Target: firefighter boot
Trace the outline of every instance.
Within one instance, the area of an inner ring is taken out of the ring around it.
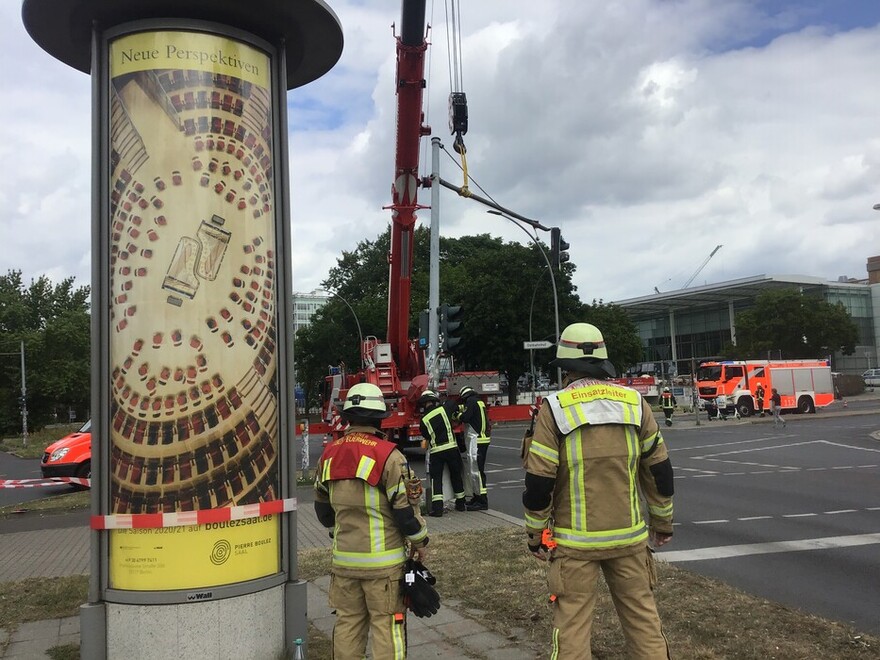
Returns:
[[[466,504],[465,499],[466,498],[462,497],[455,500],[455,511],[467,511]]]
[[[477,511],[488,510],[488,499],[487,495],[475,495],[473,499],[472,503],[467,505],[467,511]]]
[[[431,509],[428,513],[429,516],[434,517],[442,517],[444,512],[444,505],[442,500],[432,501]]]

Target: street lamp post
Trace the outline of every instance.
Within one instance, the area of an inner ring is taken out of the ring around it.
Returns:
[[[362,369],[364,367],[363,340],[361,329],[357,315],[348,301],[341,295],[338,292],[327,289],[331,296],[335,296],[345,304],[351,312],[356,323],[359,339],[359,351]]]
[[[489,209],[487,213],[500,216],[510,221],[524,231],[540,251],[545,261],[550,274],[553,293],[556,342],[558,343],[560,335],[559,324],[558,299],[556,282],[551,263],[545,251],[538,240],[536,235],[529,232],[526,228],[522,226],[521,221],[515,219],[496,209]],[[561,386],[562,379],[561,372],[561,368],[557,368],[557,386]],[[536,226],[532,225],[534,230]]]
[[[532,326],[533,310],[536,293],[543,277],[544,273],[548,270],[546,266],[536,280],[531,300],[529,318],[529,342],[533,340]],[[534,357],[534,349],[530,349],[530,362],[531,384],[532,393],[534,394],[536,380],[535,376]]]

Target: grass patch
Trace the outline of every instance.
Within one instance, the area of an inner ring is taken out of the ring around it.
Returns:
[[[78,645],[70,644],[53,647],[46,651],[47,655],[53,660],[80,660],[80,649]]]
[[[79,490],[68,494],[58,495],[28,502],[0,507],[0,517],[9,517],[15,514],[13,512],[22,510],[31,511],[51,512],[70,511],[88,509],[90,505],[90,490]]]
[[[843,660],[854,658],[880,658],[880,638],[864,635],[844,624],[826,620],[747,594],[718,581],[697,575],[658,561],[659,582],[656,594],[661,617],[674,657],[710,660],[725,658],[748,660],[833,658]],[[427,564],[436,576],[443,601],[456,601],[460,610],[511,639],[517,639],[529,647],[549,655],[552,620],[547,598],[546,567],[526,552],[522,530],[503,528],[475,533],[447,534],[431,538]],[[604,581],[600,580],[600,594],[593,626],[592,648],[594,657],[606,660],[624,660],[624,639]],[[329,550],[317,549],[299,552],[300,578],[313,579],[329,572]]]
[[[331,639],[325,635],[317,628],[309,622],[308,631],[309,636],[308,643],[308,647],[309,657],[318,659],[331,657]]]
[[[41,458],[47,446],[83,427],[82,422],[73,424],[64,424],[45,428],[28,434],[28,444],[24,445],[22,437],[12,437],[0,439],[0,450],[13,454],[21,458]]]
[[[88,576],[79,575],[53,578],[32,578],[15,582],[0,583],[0,628],[8,628],[25,622],[73,616],[78,614],[80,605],[87,601],[88,585]]]

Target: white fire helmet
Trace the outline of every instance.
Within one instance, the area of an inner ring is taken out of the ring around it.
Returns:
[[[379,387],[371,383],[359,383],[349,389],[344,403],[341,412],[344,417],[350,417],[372,419],[382,419],[387,417],[391,414],[387,409],[383,395]]]
[[[596,326],[586,323],[574,323],[564,328],[557,346],[556,359],[552,361],[551,365],[568,371],[583,372],[595,370],[587,367],[599,367],[607,376],[615,377],[616,373],[613,366],[608,360],[608,354],[604,338],[600,330]]]

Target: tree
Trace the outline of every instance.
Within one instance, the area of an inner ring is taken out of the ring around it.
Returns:
[[[529,371],[529,352],[522,347],[525,340],[555,340],[555,315],[552,286],[544,256],[534,243],[524,245],[483,234],[458,238],[440,238],[440,301],[464,307],[462,342],[455,352],[456,370],[497,370],[507,374],[511,401],[516,399],[516,379]],[[389,232],[372,241],[362,241],[355,251],[343,253],[325,281],[325,286],[343,296],[357,313],[364,336],[385,337],[387,330],[387,304]],[[300,382],[312,390],[341,355],[349,366],[359,367],[360,358],[352,331],[354,322],[351,311],[341,302],[332,298],[296,336],[294,353]],[[642,352],[635,328],[618,307],[600,302],[584,306],[570,280],[576,266],[567,262],[560,273],[555,270],[560,330],[571,322],[589,320],[593,314],[608,340],[614,363],[622,367],[638,360]],[[417,335],[419,311],[428,307],[429,273],[429,231],[421,226],[415,229],[409,336]],[[554,357],[553,349],[535,353],[543,370],[551,370],[546,366]]]
[[[90,350],[89,287],[74,287],[74,278],[67,278],[55,286],[45,275],[25,286],[20,271],[10,271],[0,278],[0,352],[8,354],[0,364],[0,428],[8,432],[20,427],[21,364],[14,356],[20,352],[21,341],[25,344],[28,420],[37,428],[53,419],[57,409],[72,407],[82,413],[88,412],[90,397]]]
[[[738,314],[736,318],[737,345],[727,347],[725,357],[745,359],[763,356],[771,352],[784,358],[821,358],[838,351],[851,356],[859,339],[858,327],[840,303],[832,304],[792,289],[765,291],[757,297],[754,307]]]

